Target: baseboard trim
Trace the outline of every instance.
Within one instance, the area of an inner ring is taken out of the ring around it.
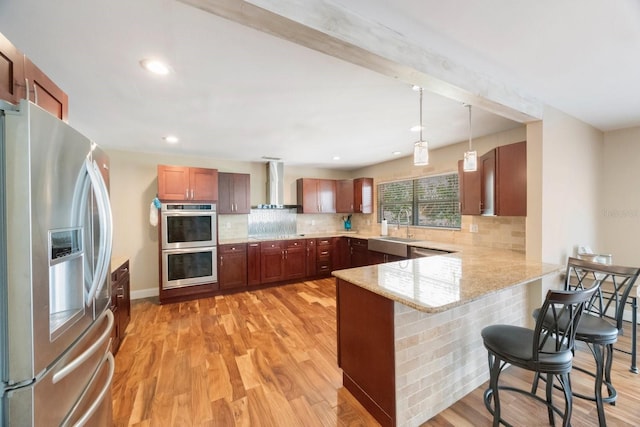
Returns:
[[[157,297],[159,296],[159,289],[157,288],[147,288],[149,289],[135,290],[134,290],[130,292],[130,296],[131,300],[144,299],[144,298]]]

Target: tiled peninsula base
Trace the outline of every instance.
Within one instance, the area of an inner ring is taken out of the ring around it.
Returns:
[[[438,313],[425,313],[338,278],[337,300],[338,322],[338,362],[343,370],[343,384],[383,426],[418,426],[457,401],[489,379],[487,355],[482,343],[480,332],[485,326],[498,323],[526,326],[529,317],[526,284],[517,285],[488,295],[472,302]]]

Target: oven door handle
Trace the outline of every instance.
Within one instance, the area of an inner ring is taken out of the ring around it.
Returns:
[[[181,253],[206,252],[216,248],[216,246],[205,246],[201,247],[194,247],[175,249],[163,249],[162,252],[166,254]]]

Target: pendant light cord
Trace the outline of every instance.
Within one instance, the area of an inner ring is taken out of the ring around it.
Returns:
[[[469,112],[468,111],[469,123],[469,151],[472,151],[472,132],[471,119],[472,115],[471,108],[472,107],[469,103],[469,105],[467,105]]]
[[[423,114],[423,109],[422,111],[423,105],[423,89],[421,86],[419,91],[420,97],[419,96],[420,101],[420,105],[419,109],[420,115],[420,135],[419,139],[421,143],[423,140],[423,133],[422,135],[423,127],[423,118],[422,120]]]

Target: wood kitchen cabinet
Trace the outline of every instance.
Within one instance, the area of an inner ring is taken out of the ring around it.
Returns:
[[[358,178],[353,181],[354,187],[354,213],[360,213],[369,214],[373,213],[373,178]]]
[[[247,286],[247,244],[225,244],[218,247],[218,264],[219,262],[218,279],[220,289],[238,288]]]
[[[260,246],[260,242],[252,242],[247,244],[247,282],[248,286],[255,286],[261,284],[261,265]]]
[[[331,179],[301,178],[297,180],[297,203],[299,207],[299,213],[336,213],[336,181]]]
[[[131,314],[130,303],[130,283],[129,260],[126,260],[116,267],[111,274],[111,309],[114,316],[114,327],[112,333],[112,352],[115,356],[125,335],[126,329],[130,321]]]
[[[283,241],[267,241],[261,242],[260,249],[260,264],[261,274],[260,279],[261,283],[271,283],[284,280],[285,273],[284,268],[284,245]]]
[[[353,180],[336,180],[336,211],[339,213],[373,213],[373,178],[358,178]]]
[[[67,121],[68,111],[68,96],[41,70],[27,57],[14,46],[10,41],[0,34],[0,99],[16,104],[22,99],[28,99],[45,110],[62,120]]]
[[[315,277],[317,273],[317,262],[316,260],[317,256],[317,252],[316,239],[306,239],[306,261],[305,259],[306,275],[308,277]]]
[[[364,266],[369,265],[369,258],[368,241],[367,239],[351,238],[350,253],[350,257],[351,263],[350,267],[360,267]]]
[[[332,270],[337,270],[349,268],[351,267],[351,238],[347,237],[334,238],[333,254],[331,266],[332,266]]]
[[[405,257],[373,251],[368,251],[367,257],[368,261],[368,265],[373,265],[403,260],[406,259]]]
[[[24,97],[24,54],[17,49],[10,41],[0,34],[0,99],[7,101],[13,104],[17,104],[20,99]]]
[[[316,238],[317,249],[316,247],[317,275],[320,276],[329,276],[332,270],[332,255],[334,244],[334,239],[330,238]]]
[[[336,180],[336,209],[337,213],[354,213],[354,181],[350,179],[346,179],[344,180]]]
[[[250,174],[228,173],[218,172],[218,213],[223,214],[246,214],[250,213]]]
[[[461,214],[470,215],[526,216],[526,142],[521,142],[498,147],[479,157],[478,168],[477,172],[463,172],[462,167],[462,162],[459,162],[459,175]]]
[[[298,239],[294,240],[286,240],[284,247],[284,261],[285,265],[284,272],[284,280],[304,279],[306,276],[306,263],[307,259],[306,254],[306,244],[305,239]]]
[[[190,201],[213,202],[218,200],[218,171],[214,169],[200,168],[180,166],[158,165],[157,169],[158,179],[158,198],[163,201]]]

